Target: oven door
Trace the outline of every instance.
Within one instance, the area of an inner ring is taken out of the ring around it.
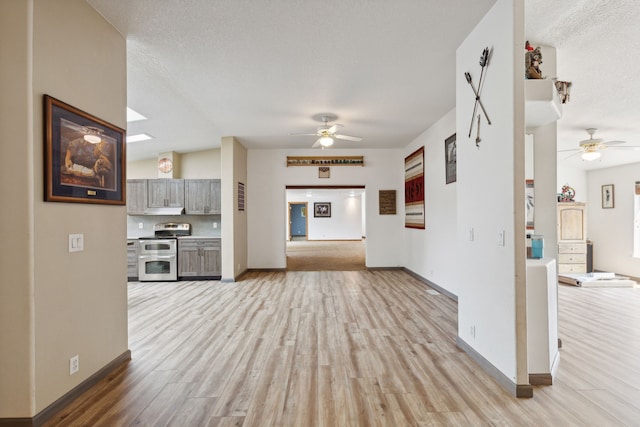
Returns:
[[[139,253],[138,262],[139,274],[138,281],[173,281],[177,280],[177,241],[174,239],[158,239],[156,240],[140,240],[139,245]]]

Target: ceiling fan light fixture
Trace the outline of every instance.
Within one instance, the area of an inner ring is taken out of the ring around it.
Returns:
[[[320,145],[323,147],[328,147],[334,144],[332,143],[334,142],[332,138],[327,136],[324,136],[320,138]]]
[[[592,161],[597,159],[600,158],[601,154],[599,151],[593,150],[588,150],[581,154],[582,159],[586,161]]]

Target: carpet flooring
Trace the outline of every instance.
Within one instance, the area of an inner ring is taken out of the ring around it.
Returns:
[[[365,246],[364,241],[289,241],[287,245],[286,253],[287,257],[287,271],[354,271],[365,270]]]

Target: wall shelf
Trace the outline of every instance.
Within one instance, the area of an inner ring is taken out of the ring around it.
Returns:
[[[527,128],[536,128],[558,120],[562,117],[562,104],[552,79],[529,79],[525,81],[525,123]]]

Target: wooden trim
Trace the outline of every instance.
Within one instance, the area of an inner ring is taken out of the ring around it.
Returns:
[[[38,427],[44,424],[74,400],[104,379],[123,364],[128,363],[131,359],[131,351],[127,350],[82,382],[41,411],[32,418],[0,418],[0,426],[23,427]]]
[[[552,375],[548,373],[544,374],[531,374],[530,372],[529,377],[529,381],[531,385],[552,385],[553,383],[553,379]]]
[[[287,271],[286,268],[252,268],[246,270],[247,274],[249,272],[285,272]]]
[[[32,427],[34,426],[32,418],[0,418],[0,426],[13,427]]]
[[[288,190],[290,189],[292,190],[321,189],[365,189],[365,185],[335,185],[331,186],[323,185],[288,185],[284,188]]]
[[[456,345],[465,352],[489,375],[493,378],[506,390],[516,397],[523,398],[528,398],[533,397],[533,387],[529,384],[516,384],[510,379],[461,338],[457,335],[456,340]]]
[[[401,267],[406,273],[418,280],[433,288],[451,299],[458,302],[458,296],[427,279],[405,267]]]

